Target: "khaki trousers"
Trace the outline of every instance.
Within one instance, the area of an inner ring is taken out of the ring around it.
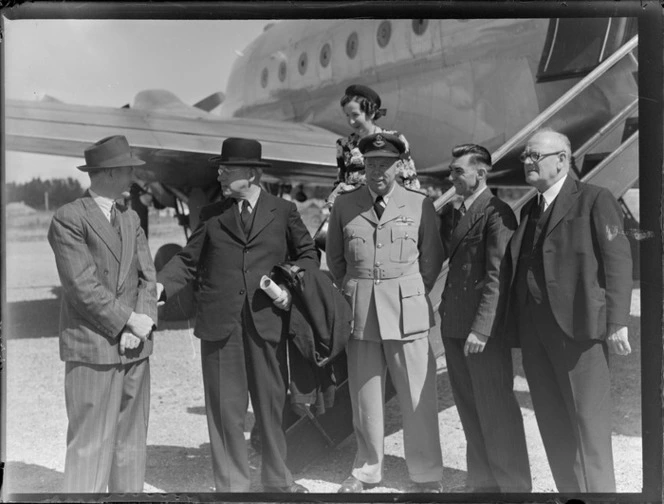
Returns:
[[[438,420],[435,360],[428,339],[425,334],[423,338],[407,341],[390,340],[381,342],[351,339],[347,348],[349,387],[353,412],[353,422],[358,448],[352,471],[353,476],[366,483],[377,483],[382,480],[384,451],[384,401],[386,374],[388,368],[400,404],[403,422],[405,458],[411,480],[415,482],[441,481],[442,477],[442,459]]]

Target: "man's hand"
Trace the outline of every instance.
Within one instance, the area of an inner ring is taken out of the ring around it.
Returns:
[[[140,344],[142,340],[133,334],[129,332],[123,332],[121,336],[120,341],[119,348],[120,354],[124,355],[126,349],[133,349],[137,348]]]
[[[273,301],[276,306],[281,309],[286,311],[290,309],[291,304],[292,300],[292,296],[284,284],[279,284],[279,286],[282,290],[282,294],[278,298]]]
[[[164,290],[164,285],[158,282],[156,284],[158,306],[164,305],[165,301],[161,300],[160,300]]]
[[[153,329],[154,322],[148,315],[132,312],[129,319],[126,324],[128,329],[135,335],[143,341],[145,341]]]
[[[466,357],[471,354],[481,353],[484,349],[489,337],[471,331],[468,336],[465,343],[464,348],[464,354]]]
[[[629,355],[631,352],[631,347],[628,338],[628,327],[616,324],[608,324],[608,334],[607,341],[611,352],[620,355]]]

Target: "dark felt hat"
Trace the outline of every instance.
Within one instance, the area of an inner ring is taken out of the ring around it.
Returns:
[[[359,150],[363,154],[365,158],[370,157],[384,157],[401,158],[406,149],[405,143],[396,135],[380,132],[365,137],[361,139],[358,145]]]
[[[84,155],[86,164],[76,167],[82,171],[87,172],[91,170],[144,165],[145,162],[132,155],[126,137],[122,135],[117,135],[104,138],[84,150]]]
[[[345,95],[352,96],[358,96],[363,97],[367,99],[376,104],[376,108],[380,108],[381,104],[381,100],[379,95],[372,89],[367,86],[356,84],[346,87]]]
[[[221,165],[253,166],[256,167],[268,167],[272,165],[261,160],[262,152],[261,144],[257,141],[252,139],[236,138],[227,138],[222,144],[221,155],[209,158],[209,161]]]

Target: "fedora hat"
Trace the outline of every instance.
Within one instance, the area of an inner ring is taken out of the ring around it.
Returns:
[[[261,144],[257,141],[252,139],[236,138],[227,138],[222,144],[221,155],[209,158],[209,161],[221,165],[253,166],[256,167],[268,167],[272,164],[261,161],[262,149]]]
[[[122,135],[117,135],[104,138],[84,150],[86,164],[76,167],[80,170],[86,172],[91,170],[122,167],[127,166],[137,166],[145,164],[145,162],[132,155],[126,137]]]

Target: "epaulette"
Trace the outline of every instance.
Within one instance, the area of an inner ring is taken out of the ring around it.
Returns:
[[[427,197],[428,196],[421,191],[421,190],[409,188],[404,186],[401,186],[405,189],[410,192],[412,192],[418,194],[423,197]]]

